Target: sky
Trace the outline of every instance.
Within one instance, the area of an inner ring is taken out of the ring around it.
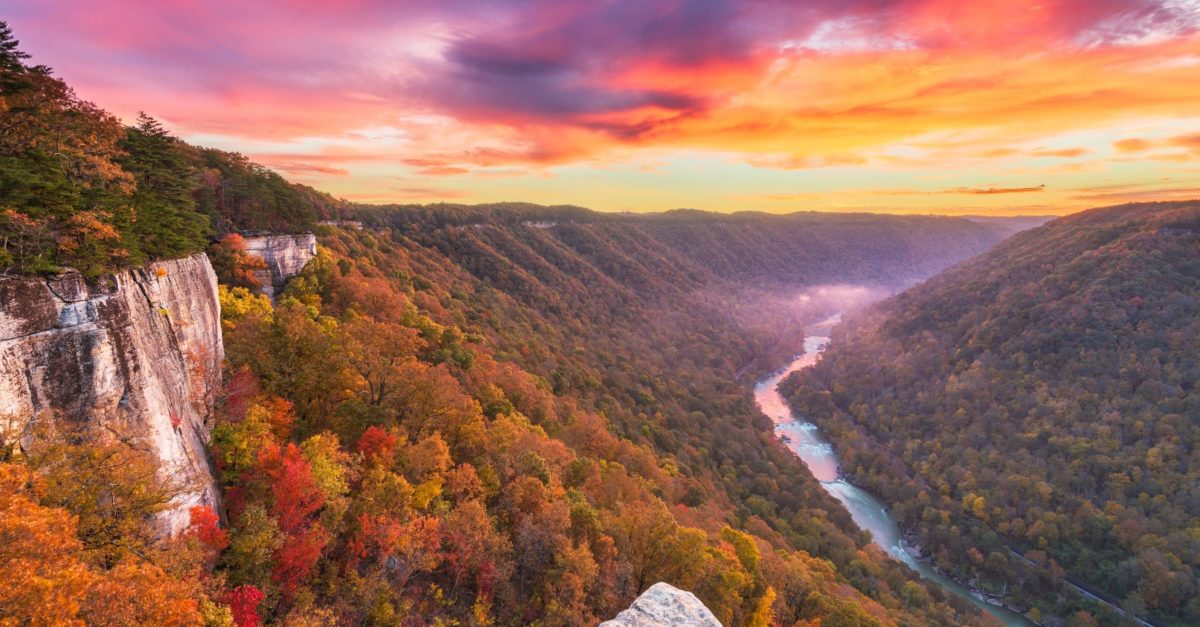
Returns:
[[[0,0],[0,11],[35,62],[49,65],[82,96],[129,122],[144,110],[191,143],[240,152],[294,180],[353,201],[382,203],[527,201],[617,211],[655,211],[681,207],[720,211],[872,211],[912,213],[1055,214],[1130,201],[1200,198],[1200,0],[311,0],[293,1],[159,0]]]

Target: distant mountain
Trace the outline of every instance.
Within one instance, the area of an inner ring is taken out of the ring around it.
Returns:
[[[898,285],[926,277],[951,264],[987,249],[1015,229],[1005,222],[981,223],[963,218],[803,212],[782,215],[753,212],[722,214],[687,209],[645,214],[617,214],[597,212],[574,206],[545,207],[522,202],[481,205],[425,205],[362,207],[355,213],[364,224],[377,228],[393,228],[418,241],[430,243],[455,256],[481,253],[470,248],[492,244],[503,248],[516,242],[534,249],[550,243],[600,265],[569,268],[573,271],[598,272],[629,288],[656,291],[680,291],[702,286],[715,280],[760,281],[769,284],[812,284],[818,282],[863,282]],[[521,256],[509,260],[521,265]]]
[[[571,206],[548,207],[523,203],[490,204],[359,207],[355,216],[369,228],[386,232],[395,244],[411,249],[417,259],[436,253],[438,268],[427,271],[440,276],[446,263],[460,268],[481,284],[518,300],[522,307],[557,321],[545,329],[557,332],[565,321],[588,321],[588,332],[611,333],[615,325],[658,324],[684,316],[754,332],[745,341],[731,342],[728,356],[750,366],[742,374],[776,368],[803,345],[797,315],[821,305],[802,294],[817,286],[847,284],[872,286],[890,293],[928,277],[957,262],[987,250],[1005,237],[1009,230],[944,216],[904,216],[807,212],[780,215],[752,212],[721,214],[691,210],[644,214],[608,214]]]
[[[1062,583],[1062,576],[1137,614],[1168,625],[1200,623],[1200,533],[1200,202],[1125,205],[1083,212],[1016,235],[988,253],[957,266],[847,322],[835,335],[833,346],[814,370],[788,382],[794,406],[822,426],[843,454],[844,471],[892,504],[899,519],[940,566],[1018,604],[1031,604],[1045,615],[1066,616],[1086,605]]]
[[[997,216],[988,216],[968,215],[963,217],[968,220],[1004,231],[1009,235],[1040,226],[1056,218],[1055,216],[1047,215]]]

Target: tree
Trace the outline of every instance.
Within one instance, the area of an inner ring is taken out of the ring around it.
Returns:
[[[6,21],[0,21],[0,71],[11,72],[15,72],[24,69],[24,60],[29,58],[29,54],[19,49],[19,43]]]
[[[206,243],[205,237],[209,229],[208,219],[196,210],[196,203],[192,193],[196,186],[196,171],[184,150],[184,145],[166,131],[158,121],[142,112],[138,116],[137,124],[129,129],[120,145],[126,153],[119,161],[124,170],[133,175],[136,185],[132,200],[134,214],[130,217],[131,247],[136,246],[133,255],[136,262],[143,255],[153,258],[172,258],[203,249]]]
[[[303,531],[311,517],[325,503],[325,496],[317,484],[310,464],[296,444],[288,444],[282,448],[272,442],[259,453],[258,470],[270,482],[271,512],[278,522],[280,530],[287,535]]]
[[[206,551],[209,565],[215,563],[217,555],[229,546],[229,538],[226,531],[219,526],[219,517],[211,507],[205,506],[194,506],[189,509],[190,518],[189,533],[197,538]]]
[[[222,237],[219,242],[209,247],[208,254],[219,281],[230,288],[245,288],[251,291],[258,291],[263,287],[258,275],[269,270],[266,262],[261,258],[248,254],[246,250],[245,240],[240,234],[231,233]]]
[[[368,464],[381,463],[388,465],[392,463],[398,440],[397,435],[377,426],[370,426],[363,433],[356,444],[356,449]]]
[[[251,585],[244,585],[233,589],[229,595],[229,604],[235,624],[239,627],[258,627],[261,620],[257,612],[258,605],[264,600],[265,596],[259,589]]]
[[[125,130],[114,117],[78,97],[66,84],[52,76],[48,67],[24,65],[27,54],[21,52],[6,23],[0,29],[0,209],[22,214],[23,220],[0,220],[0,238],[21,244],[5,250],[2,261],[28,273],[53,269],[53,264],[84,266],[89,277],[126,262],[122,238],[112,236],[121,230],[113,216],[122,209],[133,186],[132,179],[115,161],[121,150],[118,143]],[[44,229],[51,237],[29,239],[30,225],[35,233]],[[71,221],[80,212],[88,212],[85,217]]]
[[[391,407],[395,399],[402,396],[405,390],[403,383],[416,365],[416,353],[422,345],[415,329],[397,324],[377,322],[364,316],[357,316],[340,326],[339,346],[343,350],[348,362],[355,370],[365,385],[363,400],[369,405],[375,407]]]
[[[97,579],[89,589],[80,612],[89,625],[176,625],[197,624],[201,621],[195,591],[189,583],[173,578],[157,566],[134,558],[126,558]]]
[[[239,584],[258,584],[269,583],[272,560],[277,550],[282,546],[284,539],[275,520],[268,515],[264,507],[258,503],[253,503],[246,506],[232,525],[230,545],[222,560],[228,571],[232,583]]]
[[[307,529],[294,532],[285,537],[283,544],[274,555],[271,579],[279,588],[285,603],[291,600],[300,586],[311,577],[323,550],[329,539],[328,531],[319,526],[313,526]]]
[[[0,463],[0,567],[6,576],[0,578],[0,624],[60,624],[77,625],[90,624],[195,624],[199,622],[197,592],[192,585],[169,575],[160,567],[137,556],[126,555],[110,569],[88,566],[88,550],[76,536],[76,517],[64,509],[44,506],[32,499],[42,479],[29,469],[8,463]]]
[[[158,534],[147,522],[166,509],[182,489],[175,480],[160,470],[158,458],[145,450],[137,440],[107,442],[84,438],[78,431],[64,430],[36,432],[25,463],[40,476],[35,488],[39,501],[45,504],[64,508],[76,516],[76,532],[89,554],[89,562],[104,568],[111,568],[124,558],[132,556],[146,559],[157,554],[160,544]]]
[[[0,578],[0,622],[16,624],[26,620],[37,624],[83,624],[76,617],[94,577],[81,559],[82,545],[74,535],[75,519],[64,509],[43,507],[32,499],[26,488],[30,479],[29,470],[13,464],[0,463],[0,567],[6,575]]]

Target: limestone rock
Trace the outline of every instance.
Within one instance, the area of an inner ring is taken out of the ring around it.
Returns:
[[[246,252],[265,261],[268,270],[256,272],[256,277],[263,286],[262,290],[264,294],[272,298],[282,289],[287,279],[298,274],[307,262],[316,256],[316,235],[309,234],[277,235],[245,237]]]
[[[720,623],[706,606],[692,593],[680,590],[666,583],[661,582],[653,585],[634,601],[629,608],[621,612],[612,620],[601,623],[601,627],[648,627],[671,626],[706,627],[721,627]]]
[[[85,432],[102,438],[107,433],[137,439],[161,460],[161,471],[181,479],[189,489],[160,520],[163,531],[173,534],[188,526],[188,507],[198,504],[218,505],[219,493],[214,471],[205,450],[210,436],[213,403],[220,387],[223,351],[216,277],[205,254],[197,254],[187,258],[154,263],[102,279],[97,285],[88,285],[78,273],[71,270],[49,279],[37,277],[0,277],[0,437],[14,438],[28,446],[29,429],[35,420],[52,420],[85,428]]]

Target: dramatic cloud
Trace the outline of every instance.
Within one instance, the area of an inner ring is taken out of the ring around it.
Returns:
[[[798,182],[821,192],[816,170],[859,178],[864,189],[903,170],[911,180],[942,178],[939,184],[913,184],[924,195],[957,188],[953,194],[1004,195],[1008,190],[1041,191],[1037,170],[1145,177],[1130,161],[1144,154],[1161,164],[1190,158],[1200,147],[1200,118],[1194,106],[1200,91],[1200,4],[1192,0],[807,0],[454,0],[427,2],[381,0],[148,3],[116,0],[99,5],[76,0],[0,1],[4,14],[37,62],[49,64],[88,98],[126,118],[145,109],[191,141],[241,151],[296,178],[351,198],[442,199],[449,193],[412,180],[453,176],[455,197],[471,200],[524,199],[595,204],[598,197],[615,209],[703,204],[709,209],[734,209],[735,195],[712,192],[754,182],[766,196],[790,197]],[[704,170],[705,185],[687,185],[671,167]],[[1046,195],[1065,210],[1079,204],[1066,187]],[[999,180],[992,192],[972,181]]]

